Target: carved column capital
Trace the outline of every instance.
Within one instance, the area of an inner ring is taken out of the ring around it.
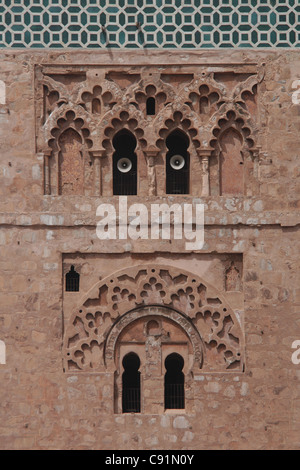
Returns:
[[[158,156],[159,150],[156,148],[150,148],[146,149],[143,149],[143,151],[147,159],[153,159]]]
[[[256,145],[256,147],[254,147],[251,149],[254,159],[258,161],[260,160],[261,150],[261,145]]]
[[[97,149],[99,150],[94,149],[96,150],[91,150],[89,151],[92,156],[92,157],[97,158],[102,158],[106,156],[106,150],[104,149]]]
[[[212,148],[201,148],[203,149],[198,149],[197,152],[198,157],[202,159],[205,158],[209,159],[213,150]]]

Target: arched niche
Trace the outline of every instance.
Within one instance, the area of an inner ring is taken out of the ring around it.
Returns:
[[[104,354],[107,370],[114,373],[114,409],[116,413],[138,412],[142,411],[149,413],[163,412],[164,404],[165,382],[167,381],[167,389],[174,408],[185,408],[184,399],[186,386],[192,394],[193,373],[197,373],[201,369],[204,351],[202,341],[192,323],[182,315],[170,309],[156,306],[150,306],[142,309],[137,309],[124,315],[114,326],[108,336],[104,349]],[[181,367],[175,380],[168,359],[175,354],[181,357]],[[173,400],[174,385],[181,398]],[[168,400],[166,408],[173,408]],[[112,354],[109,353],[112,347]]]
[[[84,162],[81,135],[72,128],[67,128],[60,136],[58,140],[59,150],[59,194],[64,195],[70,195],[74,194],[79,195],[83,194],[84,190]]]
[[[221,134],[219,141],[221,151],[220,154],[220,187],[221,195],[238,195],[244,193],[244,162],[242,150],[243,148],[243,139],[240,133],[232,127],[230,127]]]

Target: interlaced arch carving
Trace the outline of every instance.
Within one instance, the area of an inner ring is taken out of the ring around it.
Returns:
[[[106,122],[108,121],[108,123],[105,127],[101,129],[101,135],[100,139],[101,143],[101,147],[109,154],[113,151],[112,142],[114,135],[118,132],[123,129],[128,129],[131,133],[135,135],[140,148],[144,148],[147,144],[147,143],[144,137],[144,131],[141,125],[141,119],[143,119],[143,114],[132,105],[128,105],[125,109],[123,107],[119,107],[114,113],[110,113],[104,117]]]
[[[90,137],[90,132],[86,126],[81,111],[77,114],[66,105],[64,105],[52,113],[48,120],[47,135],[47,145],[46,152],[50,157],[47,163],[49,169],[47,185],[56,188],[56,194],[84,194],[85,186],[90,186],[92,165],[90,154],[93,143]]]
[[[202,121],[206,121],[219,107],[221,102],[221,98],[226,92],[225,87],[215,81],[211,73],[207,73],[203,72],[200,76],[196,76],[189,86],[188,90],[185,94],[186,103],[190,106],[192,110],[199,114]]]
[[[253,147],[255,139],[254,135],[252,134],[253,124],[247,115],[245,121],[245,115],[244,115],[236,109],[234,110],[225,105],[221,108],[223,113],[219,112],[219,119],[215,126],[212,127],[212,136],[210,143],[213,147],[218,147],[219,137],[230,128],[234,128],[243,140],[243,149],[245,152],[250,150]]]
[[[57,117],[56,115],[55,123],[51,129],[51,138],[49,135],[48,144],[52,149],[58,149],[58,140],[61,134],[65,132],[66,130],[71,128],[82,136],[86,143],[88,148],[92,147],[93,143],[90,137],[90,132],[86,126],[84,120],[81,115],[76,114],[73,109],[62,109],[62,112]]]
[[[138,193],[151,195],[164,193],[164,181],[158,180],[157,175],[164,175],[162,167],[166,150],[165,140],[171,132],[178,129],[186,133],[190,140],[191,170],[190,193],[194,195],[220,195],[219,187],[213,188],[213,184],[221,177],[216,171],[221,138],[229,127],[235,130],[237,135],[241,135],[244,156],[252,158],[253,165],[249,162],[245,181],[254,180],[252,187],[257,181],[258,140],[258,110],[257,85],[263,80],[264,68],[258,65],[256,74],[253,67],[244,67],[242,72],[201,66],[197,69],[171,71],[162,67],[155,69],[147,66],[132,69],[126,68],[116,70],[93,66],[84,68],[74,67],[74,73],[48,72],[44,73],[42,67],[37,67],[37,76],[41,86],[39,92],[41,105],[37,120],[38,137],[37,142],[37,150],[45,155],[45,194],[50,194],[53,183],[48,181],[52,163],[48,159],[53,149],[58,149],[59,132],[66,125],[62,122],[71,111],[75,114],[74,123],[70,122],[70,127],[79,134],[85,147],[89,150],[94,159],[93,190],[86,188],[84,194],[109,195],[113,192],[110,183],[111,164],[105,157],[112,155],[112,139],[119,130],[126,129],[133,133],[137,141],[139,167],[141,174],[147,174],[147,181],[138,178]],[[83,124],[77,129],[82,119]]]
[[[179,324],[186,332],[194,346],[194,362],[204,370],[244,370],[244,341],[241,326],[237,317],[222,295],[199,277],[189,272],[168,266],[152,265],[143,265],[123,270],[98,282],[81,301],[79,308],[74,311],[66,328],[64,342],[65,370],[105,370],[113,367],[115,345],[119,334],[130,322],[138,318],[142,308],[153,306],[164,308],[164,314]]]
[[[177,129],[181,130],[189,136],[190,140],[193,144],[196,149],[200,147],[200,138],[199,134],[200,122],[196,114],[191,111],[187,105],[183,105],[180,110],[174,109],[172,105],[170,105],[165,109],[164,116],[164,123],[161,127],[159,131],[159,135],[156,142],[157,147],[161,149],[161,150],[165,150],[165,144],[167,136],[173,131]]]
[[[59,149],[58,140],[61,134],[67,129],[71,128],[80,134],[88,149],[91,149],[93,145],[93,141],[91,138],[90,131],[86,123],[86,115],[81,107],[77,106],[70,107],[69,105],[64,105],[51,114],[45,126],[45,140],[47,143],[47,147],[54,151]]]
[[[215,164],[211,166],[210,179],[210,187],[218,194],[245,194],[245,182],[251,178],[253,173],[253,151],[255,144],[255,134],[253,123],[247,113],[241,111],[241,107],[235,105],[234,110],[229,103],[224,103],[221,107],[218,114],[218,120],[212,128],[211,138],[209,144],[212,149],[211,156],[211,162]]]
[[[177,96],[176,90],[170,85],[161,80],[161,74],[158,72],[148,72],[144,69],[141,74],[141,79],[138,84],[132,85],[128,90],[125,95],[126,100],[140,109],[146,115],[146,102],[148,98],[154,98],[156,103],[156,111],[155,115],[159,114],[167,104],[175,101]],[[144,122],[147,126],[147,121]]]
[[[105,73],[101,70],[91,70],[87,72],[87,80],[85,86],[77,90],[74,101],[84,107],[91,114],[96,114],[103,115],[112,108],[123,99],[124,95],[118,85],[112,81],[105,79]],[[97,112],[93,112],[93,100],[99,100],[100,108]]]

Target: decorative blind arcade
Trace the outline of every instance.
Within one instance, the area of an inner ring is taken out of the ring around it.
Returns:
[[[64,47],[77,48],[195,48],[287,48],[300,46],[300,0],[0,0],[0,47],[25,48],[60,48]]]

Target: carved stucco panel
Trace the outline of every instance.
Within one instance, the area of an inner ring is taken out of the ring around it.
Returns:
[[[105,371],[108,366],[113,368],[114,353],[118,336],[125,327],[143,314],[145,307],[161,308],[153,314],[168,317],[180,326],[186,333],[193,347],[194,361],[204,370],[244,370],[244,335],[238,319],[233,310],[222,295],[200,278],[191,273],[170,266],[152,265],[130,267],[102,280],[92,288],[82,301],[80,307],[72,315],[66,329],[64,343],[65,370],[100,370]]]

